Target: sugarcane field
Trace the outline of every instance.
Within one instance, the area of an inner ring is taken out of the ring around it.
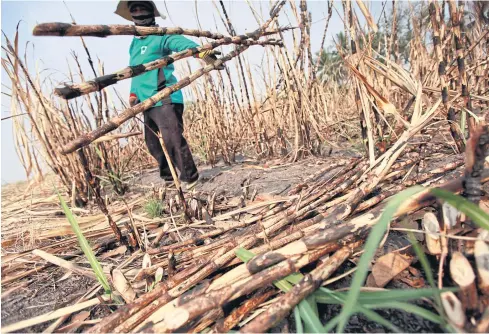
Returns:
[[[1,279],[1,333],[384,333],[489,333],[489,167],[489,62],[489,1],[459,0],[227,0],[79,1],[1,1],[2,50]]]

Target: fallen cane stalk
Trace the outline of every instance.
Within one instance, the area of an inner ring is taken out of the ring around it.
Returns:
[[[461,252],[455,252],[452,256],[450,263],[450,273],[452,278],[456,284],[460,287],[459,298],[461,302],[464,309],[469,310],[473,310],[477,309],[478,305],[478,297],[476,285],[476,277],[474,272],[470,263]]]
[[[165,88],[146,100],[126,110],[98,128],[88,133],[82,135],[62,147],[61,153],[66,154],[71,153],[91,143],[102,136],[116,129],[125,122],[137,115],[147,110],[166,97],[188,85],[203,75],[217,68],[225,62],[235,57],[247,49],[249,47],[245,46],[243,47],[239,47],[225,56],[219,59],[212,64],[198,70],[189,76],[179,81],[174,85]]]
[[[213,332],[220,333],[224,333],[228,332],[240,322],[241,320],[258,306],[264,302],[273,295],[275,294],[275,290],[268,288],[263,288],[255,293],[253,297],[244,302],[241,306],[233,310],[226,318],[218,320],[213,328]]]
[[[479,287],[482,293],[489,296],[489,246],[482,240],[478,240],[475,242],[474,253],[477,266],[477,270],[479,283]]]
[[[88,330],[91,333],[99,333],[110,332],[117,326],[156,300],[160,296],[183,281],[187,276],[191,275],[202,268],[206,264],[202,262],[202,264],[194,266],[182,271],[176,275],[170,280],[159,284],[153,290],[137,299],[132,303],[123,306],[109,316],[105,318],[98,324]]]
[[[336,271],[342,263],[348,259],[356,248],[362,244],[362,240],[342,248],[328,258],[320,265],[309,274],[305,274],[303,279],[293,287],[290,291],[283,295],[263,313],[262,313],[250,323],[240,329],[240,333],[263,333],[279,321],[289,314],[292,309],[302,300],[319,288],[324,280],[330,277],[332,273]]]
[[[161,313],[162,321],[155,325],[152,330],[155,332],[162,332],[175,331],[188,322],[206,312],[229,301],[237,298],[251,292],[276,280],[295,272],[306,265],[315,261],[326,254],[330,252],[329,247],[325,247],[297,256],[289,258],[267,269],[262,271],[251,277],[246,278],[231,285],[226,286],[219,290],[214,290],[187,303],[182,305],[170,312]]]
[[[331,226],[312,235],[290,244],[276,251],[268,252],[249,261],[247,265],[263,270],[248,278],[217,290],[211,291],[205,295],[194,300],[190,303],[183,305],[170,313],[163,313],[152,319],[156,320],[161,317],[161,322],[154,326],[153,331],[169,331],[176,330],[189,321],[218,305],[222,304],[254,290],[277,279],[281,278],[297,270],[308,262],[303,259],[304,254],[308,254],[312,251],[324,249],[325,244],[337,240],[341,240],[350,235],[365,235],[378,220],[383,210],[383,205],[348,222],[341,222],[341,225]],[[403,203],[398,209],[394,217],[396,218],[404,214],[415,211],[433,202],[435,198],[427,188]],[[440,186],[446,190],[454,192],[461,192],[463,179],[460,178]],[[286,259],[276,264],[270,261],[265,261],[268,266],[264,270],[262,264],[267,257],[272,257],[278,259]],[[489,172],[485,172],[482,178],[483,182],[489,181]]]

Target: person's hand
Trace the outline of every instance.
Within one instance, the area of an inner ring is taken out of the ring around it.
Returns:
[[[137,97],[136,94],[132,93],[131,92],[129,99],[129,103],[130,107],[136,106],[135,105],[139,102]]]
[[[214,63],[214,62],[219,59],[215,56],[221,54],[221,52],[213,50],[208,50],[200,52],[196,56],[196,58],[198,58],[202,60],[208,65],[210,65]],[[224,65],[222,64],[217,67],[218,70],[222,70],[224,69]]]

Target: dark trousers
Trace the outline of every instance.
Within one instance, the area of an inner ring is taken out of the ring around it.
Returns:
[[[184,182],[192,182],[198,179],[198,172],[188,145],[183,135],[183,112],[184,108],[183,104],[166,104],[166,105],[154,107],[144,112],[145,134],[145,141],[150,153],[158,162],[160,169],[160,176],[165,179],[172,180],[170,169],[159,140],[159,137],[155,133],[161,133],[170,157],[174,165],[180,172],[180,180]]]

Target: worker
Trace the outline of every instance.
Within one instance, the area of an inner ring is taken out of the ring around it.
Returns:
[[[169,166],[156,133],[160,133],[173,163],[180,172],[179,178],[187,190],[193,189],[198,182],[199,176],[197,169],[187,142],[183,135],[183,118],[184,104],[182,91],[178,90],[168,97],[157,103],[151,108],[144,112],[145,141],[150,154],[158,161],[160,176],[164,181],[173,181]],[[165,35],[161,36],[151,35],[134,37],[130,46],[130,66],[146,63],[169,55],[173,52],[183,51],[190,48],[198,47],[199,45],[181,35]],[[174,75],[174,65],[170,64],[165,67],[153,70],[132,78],[129,101],[129,105],[133,106],[149,98],[166,87],[174,85],[177,81]],[[155,17],[167,18],[160,14],[153,1],[120,1],[115,12],[122,17],[133,22],[137,26],[156,26]],[[195,57],[202,60],[207,64],[211,64],[217,60],[216,53],[212,50],[197,53]],[[219,69],[223,69],[222,65]]]

